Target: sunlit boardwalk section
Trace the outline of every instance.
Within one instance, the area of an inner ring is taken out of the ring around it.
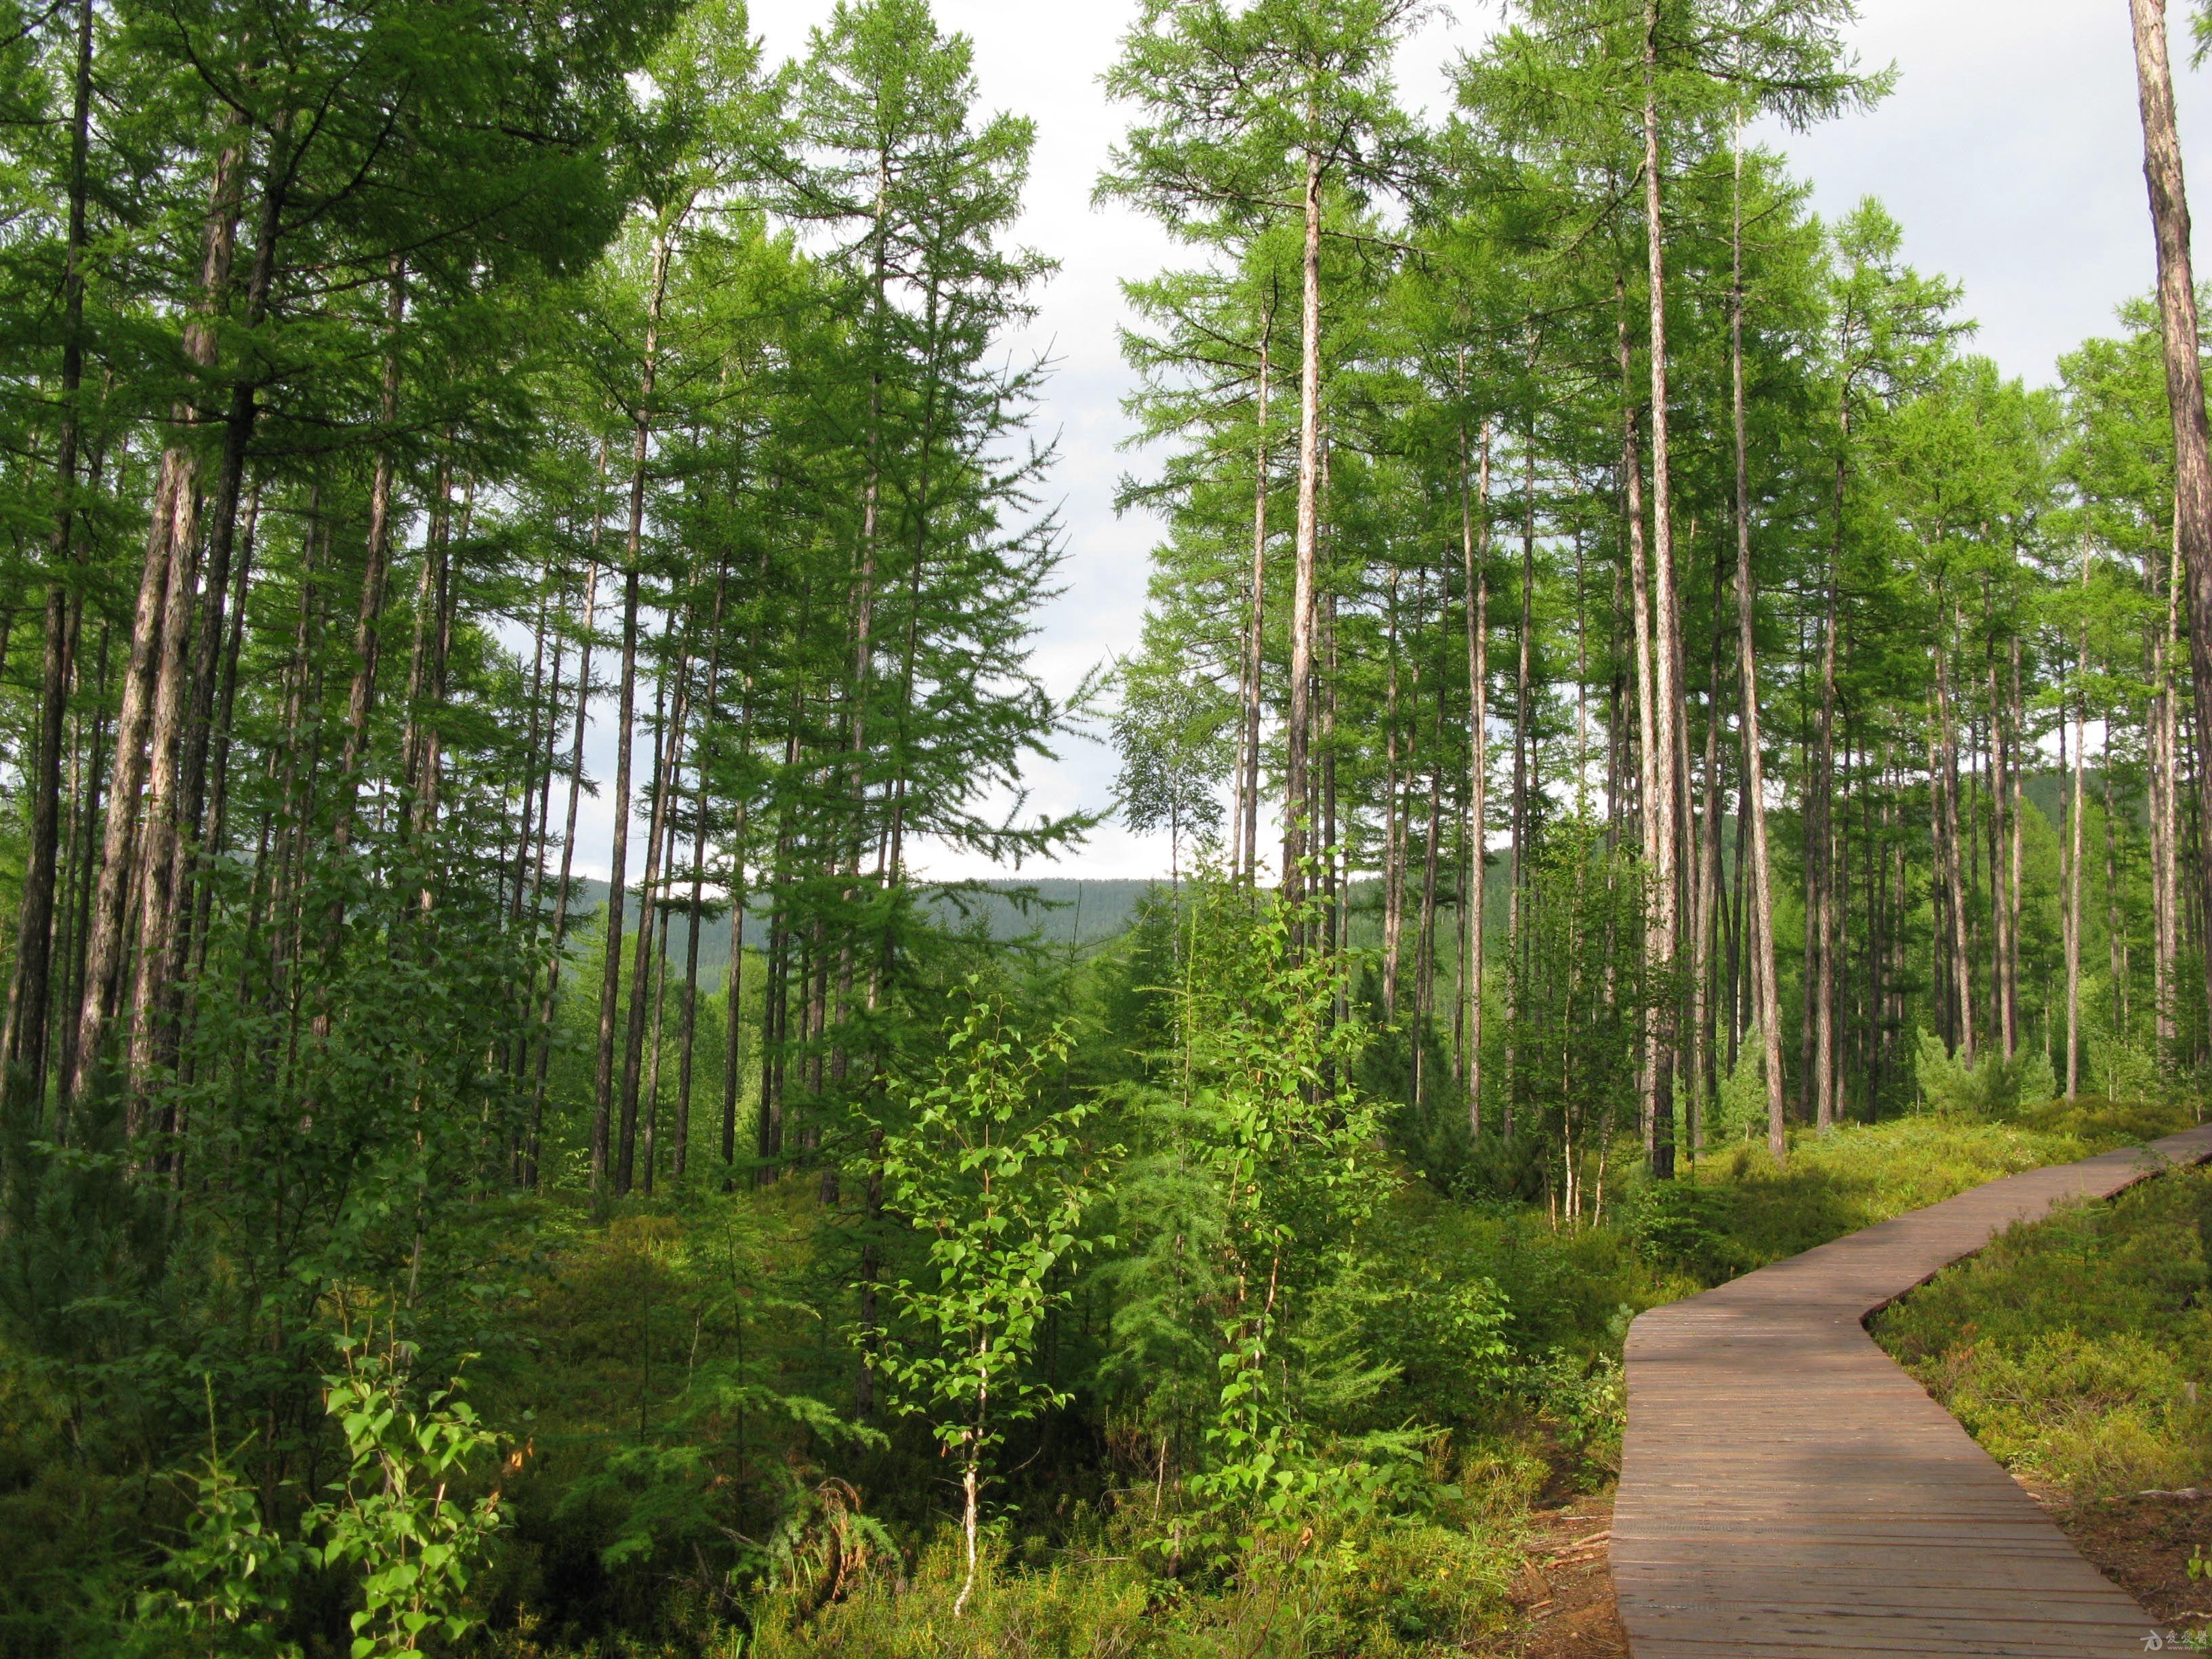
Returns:
[[[1996,1182],[1827,1244],[1698,1297],[1643,1314],[1626,1340],[1627,1426],[1610,1555],[1619,1606],[1636,1659],[1934,1655],[2111,1656],[2142,1652],[2154,1620],[2086,1562],[2012,1479],[1864,1331],[1863,1319],[2008,1227],[2072,1198],[2110,1196],[2157,1166],[2139,1149],[2130,1149]],[[2154,1143],[2162,1158],[2182,1164],[2212,1159],[2212,1125]]]

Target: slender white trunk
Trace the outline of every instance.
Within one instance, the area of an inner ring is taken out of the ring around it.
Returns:
[[[2081,763],[2083,726],[2077,708],[2075,727],[2075,756],[2071,781],[2072,799],[2066,853],[2065,908],[2063,930],[2066,986],[2065,1094],[2070,1101],[2078,1094],[2080,1078],[2080,985],[2081,872],[2083,851],[2084,769]]]
[[[1467,439],[1463,428],[1461,435],[1461,502],[1462,512],[1462,552],[1467,590],[1468,673],[1471,699],[1470,720],[1469,892],[1467,896],[1467,1077],[1468,1121],[1471,1137],[1480,1133],[1481,1121],[1485,897],[1486,894],[1485,833],[1487,808],[1487,557],[1489,536],[1490,431],[1486,422],[1481,434],[1480,459],[1480,526],[1468,496]]]
[[[1735,191],[1732,240],[1731,362],[1735,474],[1736,564],[1735,592],[1738,626],[1739,717],[1745,771],[1744,799],[1751,855],[1752,977],[1767,1102],[1769,1150],[1778,1164],[1786,1156],[1786,1113],[1782,1055],[1757,653],[1755,584],[1752,562],[1744,360],[1742,344],[1744,307],[1742,260],[1741,147],[1740,129],[1735,157]]]
[[[1304,194],[1304,222],[1301,323],[1302,372],[1294,586],[1286,742],[1283,894],[1293,902],[1301,896],[1303,878],[1299,865],[1307,850],[1308,741],[1310,722],[1319,526],[1321,332],[1319,257],[1322,172],[1321,155],[1317,149],[1307,152]]]
[[[1670,507],[1671,465],[1663,234],[1657,100],[1658,0],[1647,0],[1645,11],[1644,196],[1649,279],[1651,404],[1653,681],[1656,710],[1652,770],[1655,862],[1652,868],[1651,969],[1661,983],[1651,1060],[1654,1120],[1648,1149],[1664,1169],[1661,1144],[1672,1146],[1673,1084],[1678,1026],[1674,974],[1680,939],[1680,853],[1684,781],[1680,752],[1684,734],[1680,719],[1682,659]]]
[[[1239,814],[1237,821],[1243,874],[1256,882],[1261,714],[1264,681],[1264,635],[1267,505],[1270,465],[1268,434],[1273,313],[1271,306],[1263,324],[1258,356],[1252,563],[1244,671],[1243,752],[1239,780]]]

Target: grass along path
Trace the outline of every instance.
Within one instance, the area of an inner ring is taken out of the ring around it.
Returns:
[[[1632,1315],[1995,1179],[2151,1139],[2189,1125],[2189,1113],[2086,1101],[1999,1121],[1927,1115],[1802,1137],[1779,1171],[1759,1145],[1710,1151],[1692,1176],[1669,1184],[1631,1181],[1601,1225],[1553,1230],[1540,1210],[1448,1200],[1418,1181],[1402,1188],[1385,1228],[1399,1249],[1433,1263],[1440,1280],[1490,1279],[1510,1305],[1522,1389],[1475,1412],[1437,1448],[1434,1508],[1425,1516],[1379,1517],[1276,1555],[1255,1552],[1233,1583],[1160,1582],[1139,1564],[1150,1485],[1112,1499],[1061,1548],[1000,1554],[965,1620],[950,1615],[958,1579],[946,1544],[924,1549],[908,1571],[874,1577],[842,1599],[807,1610],[770,1603],[757,1642],[761,1659],[1190,1659],[1224,1653],[1275,1659],[1474,1655],[1516,1659],[1623,1659],[1627,1650],[1613,1604],[1607,1553],[1619,1448],[1620,1337]],[[1448,1378],[1429,1382],[1440,1416],[1453,1407]]]
[[[2184,1628],[2212,1626],[2212,1576],[2190,1577],[2188,1563],[2212,1537],[2212,1169],[2173,1170],[2107,1202],[2075,1206],[2038,1224],[2015,1228],[1878,1317],[1870,1327],[1879,1342],[2045,1505],[2083,1553],[2164,1622]]]

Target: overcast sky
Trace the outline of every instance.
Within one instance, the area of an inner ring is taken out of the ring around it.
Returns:
[[[1778,135],[1823,214],[1838,215],[1872,193],[1902,222],[1907,258],[1964,284],[1964,311],[1981,324],[1973,347],[2034,385],[2053,379],[2056,358],[2086,336],[2109,330],[2118,303],[2150,288],[2153,274],[2126,0],[1863,0],[1855,44],[1866,65],[1897,64],[1899,88],[1881,107],[1802,135]],[[941,27],[970,36],[984,105],[1033,117],[1038,137],[1021,240],[1060,260],[1029,348],[1048,347],[1060,364],[1040,416],[1061,445],[1055,485],[1067,536],[1062,595],[1042,615],[1036,661],[1050,685],[1064,693],[1093,665],[1137,644],[1155,524],[1139,515],[1117,520],[1111,502],[1117,476],[1152,463],[1120,447],[1127,429],[1119,404],[1128,382],[1116,346],[1121,279],[1150,275],[1178,256],[1163,234],[1125,209],[1091,209],[1091,190],[1125,118],[1097,84],[1136,10],[1133,0],[935,0]],[[1407,101],[1441,112],[1448,65],[1497,23],[1497,5],[1464,0],[1407,46],[1399,76]],[[1103,744],[1073,736],[1030,780],[1033,805],[1053,812],[1109,805],[1115,763]],[[1047,873],[1103,878],[1164,875],[1167,848],[1110,824]],[[2212,69],[2179,71],[2183,145],[2203,214],[2212,191]],[[773,60],[800,54],[831,0],[762,0],[753,15]],[[580,861],[603,875],[611,818],[603,798],[580,833]],[[922,850],[919,860],[930,876],[990,875],[992,871]],[[592,771],[611,774],[611,751]]]

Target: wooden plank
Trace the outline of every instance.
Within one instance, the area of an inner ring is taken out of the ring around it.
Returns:
[[[2075,1199],[2108,1197],[2164,1165],[2212,1160],[2212,1125],[2154,1144],[2008,1178],[1829,1243],[1635,1321],[1626,1344],[1627,1424],[1609,1556],[1621,1617],[1637,1659],[1758,1656],[1759,1659],[1839,1659],[1839,1656],[2016,1656],[2018,1659],[2111,1659],[2142,1651],[2154,1621],[2080,1556],[2027,1495],[1865,1333],[1864,1320],[2010,1226]]]

